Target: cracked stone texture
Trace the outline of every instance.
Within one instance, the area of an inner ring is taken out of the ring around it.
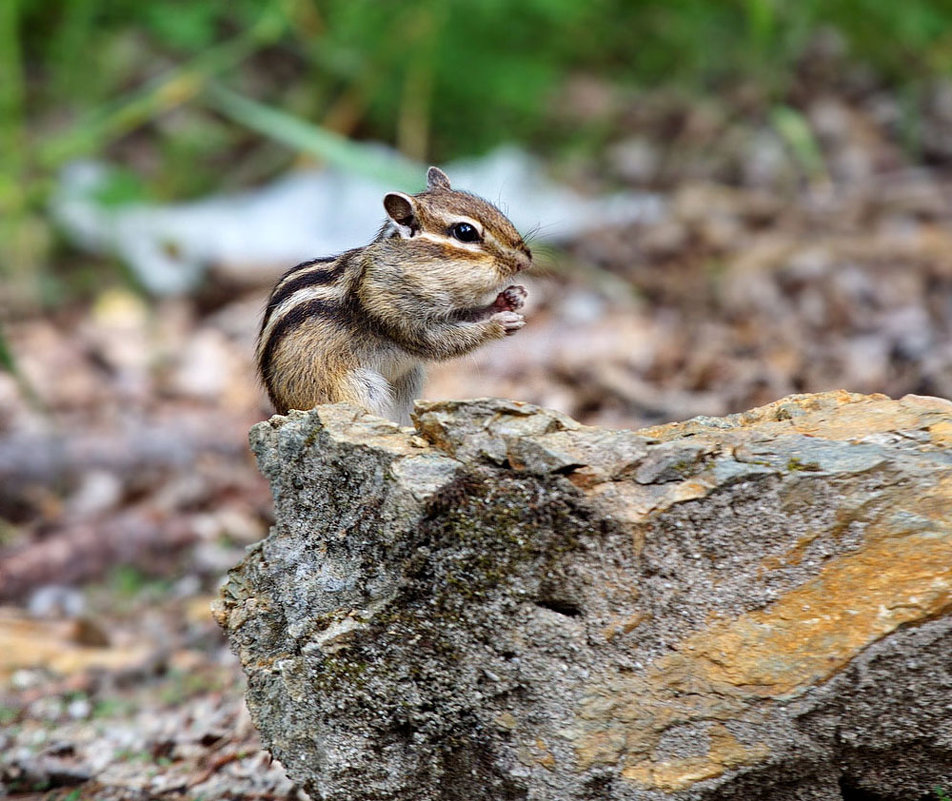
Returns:
[[[900,400],[838,392],[795,396],[746,413],[626,432],[585,427],[556,412],[503,400],[418,403],[414,432],[339,404],[274,418],[252,429],[252,446],[274,492],[277,524],[230,574],[215,611],[248,675],[248,706],[264,741],[293,777],[315,798],[356,800],[655,799],[918,799],[952,780],[952,402],[910,395]]]

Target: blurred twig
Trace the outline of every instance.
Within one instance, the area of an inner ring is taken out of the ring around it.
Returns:
[[[430,3],[421,7],[415,16],[408,49],[409,56],[403,83],[401,99],[397,122],[397,145],[399,150],[411,158],[418,160],[425,159],[429,150],[430,130],[432,119],[431,107],[435,84],[435,72],[437,63],[436,48],[443,31],[448,11],[445,3]]]

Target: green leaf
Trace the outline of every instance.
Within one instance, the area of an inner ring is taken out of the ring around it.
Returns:
[[[98,205],[108,208],[115,208],[148,200],[148,190],[142,178],[135,172],[129,169],[116,167],[109,170],[102,184],[98,186],[94,194],[94,199]]]
[[[19,373],[12,351],[9,346],[3,330],[2,325],[0,325],[0,369],[16,377]]]
[[[826,166],[822,152],[809,124],[801,113],[787,106],[776,106],[771,113],[771,123],[784,140],[807,175],[814,180],[827,178]]]

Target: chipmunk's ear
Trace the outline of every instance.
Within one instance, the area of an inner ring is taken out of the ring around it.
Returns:
[[[441,170],[434,166],[428,168],[427,177],[427,190],[438,189],[451,189],[450,181],[447,175]]]
[[[391,192],[384,197],[383,205],[391,221],[395,224],[397,231],[402,238],[410,238],[421,228],[416,212],[414,199],[409,195],[399,192]]]

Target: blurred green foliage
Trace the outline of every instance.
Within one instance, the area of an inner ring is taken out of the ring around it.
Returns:
[[[45,130],[71,125],[86,126],[125,109],[127,126],[116,121],[86,138],[74,136],[76,150],[100,147],[189,97],[194,86],[173,87],[138,115],[128,110],[129,96],[174,68],[186,66],[195,82],[218,76],[250,96],[341,132],[400,144],[411,156],[440,158],[481,150],[501,140],[531,140],[547,131],[546,108],[565,74],[578,70],[614,81],[644,85],[674,82],[701,91],[738,76],[775,81],[787,75],[811,34],[824,24],[838,28],[857,57],[899,82],[952,71],[952,1],[911,0],[889,4],[876,0],[729,0],[714,3],[697,0],[533,0],[517,3],[504,0],[291,0],[210,2],[169,0],[7,0],[3,5],[4,115],[19,116],[26,97],[28,116],[42,115]],[[170,157],[186,157],[203,145],[186,139]],[[217,147],[229,142],[225,133],[199,128]],[[73,154],[68,148],[45,150],[48,160]]]
[[[646,87],[671,86],[706,94],[731,82],[746,81],[758,86],[767,108],[809,162],[809,144],[786,105],[785,93],[795,65],[818,28],[831,25],[843,36],[852,57],[873,67],[884,79],[904,88],[952,71],[952,0],[796,0],[587,0],[227,0],[1,0],[0,7],[0,232],[8,259],[0,270],[25,269],[48,257],[51,243],[42,212],[58,168],[76,156],[106,157],[127,169],[106,200],[178,199],[255,184],[288,167],[301,152],[368,171],[387,170],[385,162],[361,159],[347,143],[368,138],[390,143],[412,159],[438,161],[514,140],[549,149],[587,134],[558,121],[558,91],[568,76],[580,73],[611,84]]]

